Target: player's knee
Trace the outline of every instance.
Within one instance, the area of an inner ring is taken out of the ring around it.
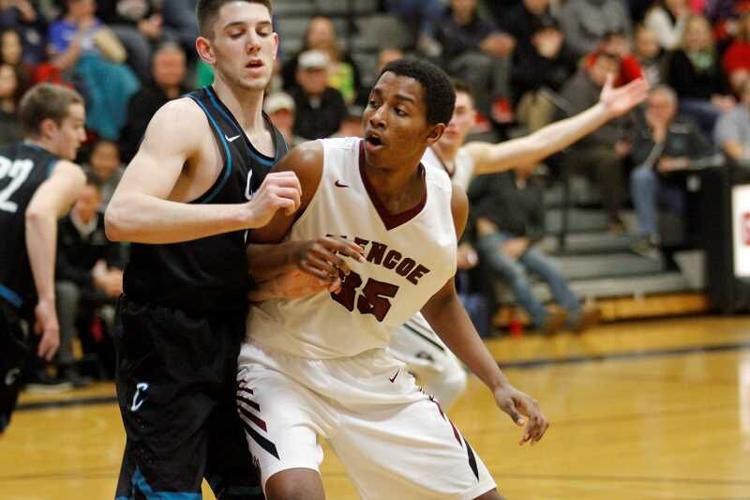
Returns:
[[[267,500],[324,500],[325,496],[323,490],[322,483],[319,474],[315,471],[308,469],[291,469],[276,473],[267,480],[265,486],[265,495]]]

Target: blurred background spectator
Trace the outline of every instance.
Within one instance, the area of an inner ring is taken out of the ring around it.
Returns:
[[[7,145],[19,141],[23,136],[17,114],[21,93],[18,74],[16,68],[7,64],[0,64],[0,146]]]
[[[174,43],[169,42],[160,46],[153,54],[150,77],[140,90],[131,97],[127,109],[127,117],[121,133],[122,156],[124,161],[129,162],[137,150],[149,121],[157,110],[167,102],[180,96],[189,90],[186,84],[187,66],[186,55],[180,46]]]
[[[49,30],[49,40],[52,62],[55,67],[62,71],[65,79],[75,83],[82,90],[87,102],[87,127],[100,136],[110,139],[118,139],[120,130],[125,123],[128,99],[139,89],[139,82],[131,69],[124,64],[126,53],[124,48],[113,32],[94,16],[96,5],[95,0],[66,0],[66,14],[60,19],[52,23]]]
[[[715,142],[728,157],[736,161],[746,161],[750,160],[750,80],[746,80],[743,85],[741,92],[741,102],[731,110],[723,114],[718,120],[715,131]]]
[[[733,106],[736,100],[731,96],[727,79],[721,68],[720,57],[716,50],[710,26],[705,17],[694,15],[687,19],[681,46],[672,53],[667,65],[665,81],[678,93],[680,112],[692,117],[709,136],[712,132],[715,122],[719,115]]]
[[[512,120],[512,110],[509,105],[510,93],[509,83],[510,75],[510,62],[515,43],[513,36],[499,30],[492,22],[479,14],[476,0],[451,0],[450,7],[443,16],[438,27],[437,38],[442,47],[442,58],[444,66],[452,76],[462,78],[471,88],[480,112],[486,116],[491,116],[497,123],[506,123]]]
[[[604,35],[608,33],[625,33],[629,38],[632,32],[630,16],[622,0],[568,0],[564,5],[560,13],[561,24],[567,40],[575,54],[580,57],[593,52]]]
[[[282,91],[278,91],[268,95],[264,101],[264,110],[274,125],[282,135],[290,148],[305,141],[294,134],[295,114],[295,103],[293,98],[288,94]]]
[[[686,212],[686,199],[685,176],[680,173],[689,168],[691,161],[708,156],[713,152],[710,142],[693,122],[677,115],[678,107],[677,94],[668,86],[659,86],[651,90],[644,115],[635,132],[631,154],[636,166],[631,175],[631,193],[637,217],[637,240],[634,247],[635,251],[646,256],[656,256],[655,252],[660,242],[658,222],[658,209],[661,204],[683,219]]]
[[[299,56],[296,76],[297,86],[290,91],[290,95],[294,98],[296,111],[294,130],[295,135],[308,139],[324,138],[332,135],[338,131],[347,112],[346,104],[340,92],[328,85],[328,67],[329,61],[327,53],[319,50],[308,50]]]
[[[644,21],[644,25],[654,33],[660,46],[666,50],[671,50],[675,49],[680,45],[683,35],[687,20],[690,14],[690,9],[688,4],[688,0],[660,0],[654,4],[647,14]]]
[[[90,153],[88,164],[84,165],[85,169],[91,178],[92,185],[95,184],[99,193],[101,199],[99,205],[100,211],[104,212],[122,176],[124,170],[121,160],[119,143],[105,139],[99,139],[93,146]]]
[[[295,76],[298,72],[299,58],[302,53],[313,50],[325,53],[328,59],[327,74],[327,85],[339,92],[347,103],[355,102],[359,96],[361,89],[361,80],[360,73],[356,64],[349,54],[342,49],[335,30],[335,26],[330,18],[323,16],[312,17],[304,36],[304,44],[301,51],[289,59],[282,69],[282,76],[284,80],[284,90],[289,91],[300,85]]]
[[[736,95],[740,95],[744,83],[750,79],[750,11],[747,11],[741,18],[738,24],[736,37],[727,49],[723,57],[723,68],[728,78],[732,90]]]
[[[652,87],[662,83],[666,53],[659,43],[655,32],[643,25],[636,26],[634,34],[634,46],[633,55],[637,60],[643,75]]]
[[[609,219],[609,228],[611,232],[618,233],[624,232],[625,228],[621,216],[623,192],[623,158],[626,153],[623,143],[625,135],[625,119],[621,118],[606,124],[571,147],[565,161],[567,172],[583,171],[590,179],[598,184],[602,203]],[[565,111],[567,115],[574,115],[596,104],[608,75],[616,79],[619,73],[620,61],[616,55],[599,52],[566,83],[561,92],[566,107]]]

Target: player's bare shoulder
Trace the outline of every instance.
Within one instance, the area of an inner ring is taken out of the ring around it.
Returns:
[[[145,133],[143,146],[155,146],[161,148],[177,149],[181,150],[190,149],[196,149],[202,146],[211,135],[211,130],[206,115],[194,101],[186,96],[166,102],[153,116]]]

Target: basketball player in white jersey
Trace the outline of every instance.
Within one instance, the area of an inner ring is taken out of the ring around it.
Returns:
[[[549,125],[530,135],[495,144],[477,141],[464,144],[474,122],[476,111],[473,98],[468,87],[455,82],[456,100],[452,118],[441,138],[434,144],[428,147],[421,162],[428,168],[436,168],[447,172],[456,186],[465,191],[475,175],[496,173],[521,164],[534,164],[559,151],[592,132],[608,121],[624,114],[643,101],[648,96],[648,86],[642,78],[622,87],[613,89],[611,77],[602,90],[599,104],[575,116]],[[398,358],[408,364],[426,391],[436,396],[444,408],[449,408],[462,393],[466,385],[466,374],[460,363],[432,330],[421,314],[417,314],[400,327],[391,341],[390,348]],[[477,257],[472,248],[463,246],[459,250],[459,260],[476,261]]]
[[[318,468],[322,458],[317,436],[327,439],[345,466],[363,498],[466,498],[497,499],[501,498],[485,466],[433,399],[419,390],[405,365],[392,356],[387,348],[391,333],[419,309],[444,342],[492,392],[499,407],[524,428],[520,444],[541,440],[549,424],[534,399],[512,387],[482,342],[458,299],[454,286],[457,240],[464,228],[468,210],[466,195],[441,171],[420,165],[426,147],[439,139],[451,117],[456,94],[443,71],[425,62],[402,60],[387,65],[373,89],[363,119],[367,138],[330,139],[307,143],[293,150],[274,169],[296,172],[302,188],[301,206],[296,215],[278,213],[267,226],[250,234],[255,243],[275,244],[283,240],[307,241],[329,236],[344,237],[363,248],[362,259],[351,261],[337,293],[321,292],[302,299],[270,299],[254,306],[248,316],[248,335],[239,359],[238,411],[243,419],[250,449],[258,465],[267,499],[324,499]],[[279,256],[268,251],[250,263],[253,276],[262,281],[277,272],[268,264]]]

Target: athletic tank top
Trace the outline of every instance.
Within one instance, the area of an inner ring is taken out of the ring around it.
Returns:
[[[453,184],[459,187],[466,193],[474,174],[474,162],[469,153],[463,148],[459,149],[454,160],[454,170],[451,172],[445,164],[439,157],[433,148],[428,147],[423,155],[422,162],[427,168],[436,168],[446,172],[452,180]]]
[[[170,244],[132,244],[131,257],[124,275],[124,290],[127,297],[137,302],[155,304],[195,311],[218,311],[243,309],[247,307],[246,293],[249,287],[248,269],[245,250],[246,231],[237,231],[185,242]],[[246,202],[260,185],[272,167],[288,151],[284,139],[264,114],[265,123],[272,131],[275,150],[275,157],[267,157],[255,149],[234,117],[209,86],[187,94],[206,114],[213,135],[221,152],[223,165],[214,185],[191,203],[214,204],[234,204]]]
[[[321,139],[324,152],[324,165],[320,183],[308,207],[290,229],[290,240],[308,240],[330,235],[346,237],[364,247],[366,262],[361,263],[348,259],[352,272],[344,278],[339,294],[324,292],[300,299],[274,299],[253,306],[248,316],[248,337],[264,347],[300,357],[322,359],[353,356],[371,349],[386,347],[393,332],[415,313],[456,273],[456,237],[451,208],[452,187],[449,178],[443,172],[420,166],[426,187],[426,198],[417,207],[398,215],[388,215],[365,177],[363,143],[359,138]]]
[[[0,148],[0,234],[0,297],[26,317],[30,313],[37,303],[37,296],[26,247],[25,236],[26,232],[25,213],[34,194],[39,187],[48,177],[59,158],[38,146],[21,143]]]

